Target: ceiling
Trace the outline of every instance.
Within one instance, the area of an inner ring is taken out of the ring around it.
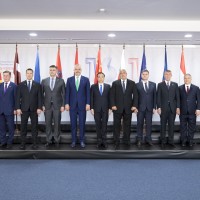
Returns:
[[[70,43],[99,44],[151,44],[191,44],[200,45],[200,0],[194,0],[186,1],[180,0],[125,0],[121,1],[117,0],[58,0],[54,1],[48,0],[33,0],[35,1],[19,0],[15,1],[11,0],[0,0],[0,43],[55,43],[66,44]],[[29,36],[30,31],[37,32],[38,36],[34,38]],[[108,38],[107,35],[111,32],[116,34],[116,38]],[[185,33],[190,33],[194,36],[191,38],[184,38]],[[107,10],[103,13],[99,12],[99,8],[104,8]]]

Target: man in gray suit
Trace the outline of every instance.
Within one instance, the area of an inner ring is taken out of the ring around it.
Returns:
[[[43,110],[45,113],[46,133],[46,137],[47,142],[44,147],[49,147],[52,143],[51,144],[52,138],[52,120],[54,124],[54,137],[56,144],[57,148],[59,146],[60,138],[60,130],[61,114],[64,110],[65,87],[65,85],[64,80],[56,77],[57,72],[57,68],[54,64],[49,67],[49,71],[50,77],[46,78],[47,79],[42,80],[41,87],[42,85],[43,103]]]

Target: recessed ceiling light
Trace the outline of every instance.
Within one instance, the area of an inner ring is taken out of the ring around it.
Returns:
[[[191,38],[192,36],[192,34],[185,34],[185,36],[183,37],[187,38]]]
[[[38,36],[37,35],[37,33],[29,33],[29,36],[34,37]]]
[[[105,12],[107,10],[104,8],[100,8],[99,11],[101,12]]]
[[[108,37],[112,37],[110,38],[116,37],[116,34],[112,33],[108,34]]]

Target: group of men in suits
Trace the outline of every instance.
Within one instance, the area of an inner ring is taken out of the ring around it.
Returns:
[[[94,116],[96,126],[97,138],[97,148],[107,149],[106,134],[107,136],[107,125],[109,114],[112,109],[114,120],[113,130],[115,149],[120,149],[120,142],[121,120],[123,129],[123,141],[125,145],[130,146],[130,138],[132,113],[137,113],[137,144],[140,148],[144,140],[148,145],[153,146],[151,135],[153,114],[157,112],[160,116],[161,129],[160,136],[161,146],[164,147],[167,143],[174,147],[174,125],[176,114],[180,115],[180,121],[181,143],[184,148],[188,142],[189,146],[193,146],[193,140],[196,127],[196,118],[200,113],[200,93],[199,88],[191,83],[192,78],[190,74],[184,75],[184,84],[179,87],[177,83],[171,81],[172,73],[170,70],[164,72],[164,81],[158,84],[157,89],[154,82],[149,81],[149,70],[144,70],[141,75],[142,79],[138,84],[127,78],[127,73],[125,69],[120,70],[120,79],[113,82],[112,87],[104,82],[106,76],[102,71],[97,74],[98,84],[93,84],[90,89],[89,79],[81,74],[82,70],[80,64],[74,65],[74,76],[67,78],[66,87],[63,79],[57,77],[57,68],[54,64],[49,67],[49,77],[42,80],[41,85],[33,80],[33,71],[30,67],[26,71],[26,80],[22,82],[17,86],[10,81],[11,75],[10,71],[4,71],[3,76],[4,82],[0,84],[0,133],[1,147],[12,148],[14,132],[14,114],[21,115],[21,142],[20,149],[26,149],[27,122],[30,116],[31,122],[31,128],[33,144],[32,149],[37,149],[38,121],[38,115],[43,111],[45,115],[46,131],[46,141],[45,148],[54,144],[58,147],[60,143],[60,133],[61,113],[65,111],[69,111],[71,126],[71,132],[72,140],[71,147],[75,148],[79,140],[81,149],[85,147],[85,132],[86,114],[89,109]],[[80,131],[79,138],[77,138],[77,119],[78,117]],[[146,125],[146,130],[145,139],[143,133],[144,121]],[[168,123],[168,139],[166,136],[166,126]],[[5,136],[8,128],[8,137]]]

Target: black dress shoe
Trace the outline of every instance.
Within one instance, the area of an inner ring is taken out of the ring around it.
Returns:
[[[38,148],[37,144],[33,144],[32,147],[32,149],[37,150],[35,149],[39,149]]]
[[[97,144],[96,148],[99,149],[101,149],[102,148],[102,144]]]
[[[47,148],[51,146],[52,143],[47,142],[44,146]]]
[[[193,147],[194,144],[193,141],[190,141],[189,144],[190,147]]]
[[[103,149],[107,149],[108,145],[106,143],[102,143],[102,145],[101,145]]]
[[[184,142],[182,142],[181,145],[182,147],[186,147],[186,143]]]
[[[6,149],[12,149],[12,144],[7,144]]]
[[[145,143],[148,144],[146,145],[153,146],[153,143],[150,141],[149,141]]]
[[[71,143],[71,148],[75,148],[76,147],[76,143],[74,142]]]
[[[21,144],[19,148],[21,150],[25,150],[25,144]]]
[[[169,143],[167,144],[171,147],[176,148],[176,145],[173,143]]]
[[[2,148],[6,148],[7,145],[4,143],[5,144],[0,144],[1,149]]]
[[[141,147],[142,143],[141,145],[141,141],[137,141],[137,146],[140,147]]]
[[[115,148],[114,146],[115,150],[119,150],[120,149],[120,145],[118,144],[119,143],[115,144]]]
[[[163,150],[166,146],[166,144],[165,143],[161,143],[161,147]]]

